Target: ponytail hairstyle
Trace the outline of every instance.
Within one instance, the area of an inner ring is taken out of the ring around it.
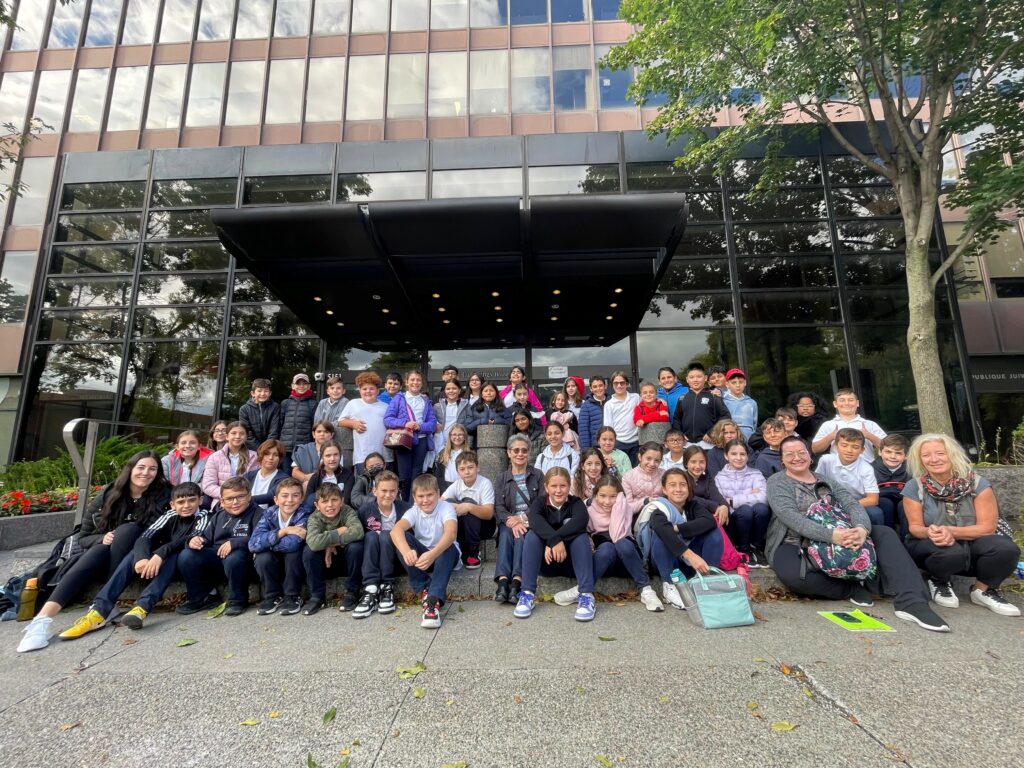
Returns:
[[[339,455],[339,465],[332,473],[336,479],[340,480],[343,475],[341,460],[341,449],[335,442],[326,442],[321,446],[320,453],[320,461],[318,467],[318,475],[321,479],[329,473],[325,466],[323,455],[329,450],[333,449],[338,451]]]

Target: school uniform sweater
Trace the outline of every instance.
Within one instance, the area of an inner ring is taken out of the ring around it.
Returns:
[[[586,532],[589,521],[589,514],[582,500],[570,494],[560,508],[550,504],[547,494],[541,494],[531,505],[528,514],[529,528],[549,547],[554,547],[559,543],[566,542]]]
[[[873,469],[879,489],[880,496],[889,496],[899,502],[902,498],[902,491],[909,479],[906,462],[903,462],[895,468],[889,468],[883,461],[881,457],[876,457],[871,465]]]
[[[201,534],[204,540],[204,547],[211,547],[217,550],[224,542],[230,542],[231,551],[248,549],[249,540],[263,511],[256,503],[250,502],[249,506],[238,515],[230,515],[223,509],[218,509],[213,515],[209,524]]]
[[[661,482],[663,471],[657,467],[654,472],[649,473],[637,466],[624,473],[622,477],[622,484],[625,498],[632,514],[638,513],[644,504],[645,499],[661,497],[663,493]]]
[[[725,500],[718,490],[715,484],[705,472],[697,478],[693,479],[694,495],[699,498],[705,499],[713,503],[715,507],[728,505]]]
[[[319,401],[314,412],[313,421],[314,424],[321,421],[326,421],[337,427],[342,412],[350,400],[344,396],[333,402],[329,397]]]
[[[385,532],[385,526],[384,516],[376,499],[372,497],[358,509],[358,518],[365,533],[376,532]],[[393,519],[390,526],[386,530],[390,531],[412,505],[396,497],[392,507],[392,515],[388,516]],[[335,529],[340,526],[335,525]]]
[[[754,462],[754,467],[764,475],[766,479],[771,477],[775,474],[783,471],[781,460],[781,455],[778,449],[766,447],[759,452]]]
[[[760,503],[767,503],[767,486],[766,479],[762,473],[749,465],[740,470],[734,469],[731,465],[727,465],[714,477],[714,482],[720,494],[733,509]]]

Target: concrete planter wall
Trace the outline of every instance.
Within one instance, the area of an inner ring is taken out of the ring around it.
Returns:
[[[997,497],[1001,516],[1008,521],[1016,528],[1021,526],[1022,508],[1024,504],[1024,466],[998,466],[977,468],[977,473],[989,480]]]
[[[70,511],[43,513],[14,517],[0,517],[0,550],[10,550],[35,544],[57,540],[71,533],[74,527],[75,511]]]

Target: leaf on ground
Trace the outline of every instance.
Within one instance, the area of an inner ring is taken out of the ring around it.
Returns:
[[[78,727],[82,726],[82,721],[78,721],[73,723],[66,723],[59,726],[59,731],[64,732],[71,730]]]
[[[219,605],[211,610],[207,612],[207,618],[211,619],[220,617],[225,611],[227,606],[226,602]]]
[[[449,699],[445,702],[447,706],[451,706],[454,705],[455,701],[454,699]]]
[[[238,723],[243,726],[257,726],[260,724],[260,720],[253,718],[249,718]]]
[[[624,602],[616,602],[613,604],[617,607],[623,607],[627,604]]]
[[[460,603],[457,608],[457,611],[460,613],[464,613],[465,611],[464,607]]]
[[[755,620],[766,623],[768,622],[768,619],[764,617],[764,615],[757,611],[753,609],[752,614]]]
[[[577,686],[576,689],[577,693],[583,694],[586,693],[586,688],[582,686]]]
[[[414,687],[413,692],[413,696],[417,699],[421,699],[425,697],[426,693],[425,689],[418,687]]]
[[[605,768],[614,768],[614,764],[612,760],[607,757],[599,754],[594,756],[594,761]]]
[[[813,694],[811,690],[806,686],[802,686],[802,691],[805,696],[809,698],[813,698]]]
[[[401,679],[405,680],[414,678],[427,669],[426,665],[421,661],[417,661],[415,665],[411,667],[399,667],[395,669]]]
[[[223,655],[225,660],[233,658],[235,654],[232,652],[230,652]]]
[[[182,638],[176,643],[176,647],[185,647],[193,645],[199,642],[195,639],[189,638]]]
[[[668,704],[670,701],[670,697],[667,695],[661,695],[659,698],[659,702],[663,704]]]
[[[306,768],[322,768],[312,757],[311,753],[307,753],[306,764]]]
[[[280,717],[280,712],[278,711],[271,711],[269,714],[269,718],[274,719],[276,719]]]
[[[393,738],[397,738],[401,735],[401,731],[399,729],[395,729],[391,734]]]
[[[337,714],[337,708],[333,706],[325,712],[322,718],[323,725],[329,725],[335,718]]]
[[[348,768],[350,762],[350,758],[346,756],[334,767],[337,768]]]
[[[598,636],[598,640],[608,642],[617,640],[615,639],[617,638],[611,636]]]
[[[553,602],[554,598],[552,594],[546,593],[542,593],[537,597],[537,601],[545,603],[549,602]]]
[[[783,675],[791,675],[793,671],[791,667],[782,662],[779,663],[779,668]]]
[[[351,750],[348,748],[344,748],[340,750],[340,754],[344,757],[348,757],[351,753]]]
[[[523,697],[519,694],[515,694],[513,697],[514,702],[517,704],[522,704],[525,702],[524,701]]]
[[[134,638],[125,638],[121,643],[126,646],[130,646],[138,643],[139,641]]]
[[[469,763],[463,761],[455,763],[449,763],[443,764],[441,768],[469,768]]]
[[[793,731],[800,726],[797,724],[786,721],[778,721],[771,724],[771,729],[776,732],[786,732]]]
[[[352,746],[356,747],[361,746],[361,740],[359,739],[354,739],[352,742]]]
[[[752,712],[758,709],[759,703],[752,700],[747,702],[746,706],[747,710]]]
[[[401,608],[400,608],[396,610],[395,615],[394,613],[395,618],[399,618],[401,617],[403,612]]]
[[[769,663],[767,659],[760,657],[756,657],[752,660],[756,663],[762,663],[766,664]]]

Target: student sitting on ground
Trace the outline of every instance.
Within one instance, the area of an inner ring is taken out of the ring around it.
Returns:
[[[779,419],[773,417],[765,420],[761,426],[761,433],[765,447],[760,449],[754,462],[754,467],[764,475],[766,479],[783,470],[782,469],[780,450],[781,443],[786,436],[784,423]]]
[[[448,584],[452,573],[460,564],[460,551],[456,541],[458,529],[457,514],[451,504],[440,499],[436,479],[432,474],[422,474],[413,479],[411,486],[414,506],[406,512],[391,531],[392,541],[409,576],[410,586],[421,598],[423,613],[421,628],[438,628],[441,624],[441,609],[446,601]]]
[[[314,510],[307,523],[306,545],[302,552],[302,560],[309,586],[310,598],[302,609],[303,615],[314,615],[326,604],[326,582],[329,577],[347,575],[345,595],[340,606],[342,613],[355,609],[359,599],[363,554],[363,527],[355,510],[345,504],[340,490],[335,484],[320,485],[316,493]]]
[[[222,483],[233,477],[242,477],[257,466],[256,448],[250,450],[247,445],[247,428],[239,422],[233,422],[228,425],[227,442],[225,447],[213,453],[208,459],[205,467],[201,485],[206,496],[212,499],[215,508],[219,499]]]
[[[252,382],[250,398],[239,410],[238,420],[246,429],[246,444],[250,451],[255,451],[261,443],[271,439],[279,439],[281,434],[281,406],[271,399],[271,382],[265,378],[257,378]]]
[[[253,501],[264,509],[271,505],[278,485],[283,480],[290,476],[279,469],[284,455],[284,447],[280,440],[266,440],[256,451],[257,461],[257,468],[246,472],[244,476],[250,483]]]
[[[593,497],[594,488],[597,481],[600,477],[610,474],[599,449],[595,448],[584,449],[580,456],[580,460],[572,479],[571,488],[571,494],[583,500],[585,504],[589,504]]]
[[[596,444],[606,465],[608,473],[620,478],[633,467],[626,453],[616,448],[617,442],[616,432],[611,426],[605,426],[598,429],[596,433]]]
[[[545,474],[544,488],[545,492],[532,502],[528,515],[528,528],[523,547],[523,583],[513,615],[518,618],[529,618],[535,608],[538,577],[543,570],[547,576],[566,572],[570,567],[577,580],[578,596],[575,618],[579,621],[591,621],[595,614],[593,563],[590,539],[586,532],[590,517],[581,499],[570,495],[570,475],[563,467],[554,467]]]
[[[263,598],[257,609],[258,615],[269,615],[279,611],[284,615],[295,615],[301,610],[301,594],[305,575],[302,562],[304,544],[307,534],[306,525],[310,512],[303,504],[302,484],[296,478],[287,478],[279,484],[274,496],[274,504],[265,510],[257,522],[248,544],[249,551],[255,555],[254,564],[260,579]]]
[[[481,567],[480,552],[481,541],[493,538],[496,528],[494,517],[494,507],[495,497],[493,485],[487,478],[478,474],[478,464],[477,455],[470,450],[460,454],[456,462],[459,479],[447,488],[441,498],[453,506],[458,516],[458,540],[465,567],[470,571]]]
[[[380,453],[374,452],[366,456],[362,466],[362,472],[358,472],[352,485],[351,506],[359,511],[366,502],[372,500],[375,478],[386,469],[384,456]]]
[[[835,442],[835,453],[825,455],[820,458],[816,470],[817,474],[822,475],[834,488],[837,484],[848,490],[865,510],[874,526],[880,526],[885,524],[883,513],[878,505],[879,491],[873,468],[862,456],[865,445],[865,439],[860,431],[844,427],[839,432]]]
[[[725,455],[725,445],[729,442],[736,439],[746,440],[740,431],[738,424],[733,419],[722,419],[713,426],[710,436],[712,447],[706,451],[706,472],[709,478],[713,481],[718,472],[728,463]],[[752,464],[753,452],[750,457]]]
[[[171,493],[171,510],[160,517],[137,539],[132,553],[126,555],[99,593],[94,597],[90,610],[71,627],[59,635],[62,640],[75,639],[104,626],[107,618],[114,612],[117,600],[134,576],[149,582],[134,605],[121,619],[121,624],[138,630],[177,574],[177,557],[190,536],[200,534],[208,521],[208,513],[200,508],[203,493],[195,482],[185,482],[175,486]]]
[[[707,458],[703,448],[697,445],[689,445],[684,452],[686,473],[690,476],[692,483],[692,492],[695,497],[705,499],[714,503],[715,507],[715,515],[718,522],[724,526],[728,520],[728,505],[715,484],[706,472]]]
[[[542,450],[535,462],[535,467],[543,473],[554,467],[562,467],[572,475],[575,471],[579,461],[579,455],[563,442],[564,428],[560,422],[555,421],[548,424],[544,431],[547,446]]]
[[[768,565],[764,550],[771,512],[767,502],[767,484],[763,474],[748,465],[748,451],[745,443],[739,439],[735,439],[726,444],[727,465],[715,476],[715,484],[721,496],[725,499],[729,509],[727,531],[738,552],[745,554],[751,567],[762,568]]]
[[[662,447],[653,441],[640,445],[638,466],[626,472],[621,481],[621,485],[631,514],[637,514],[649,498],[661,495],[661,478],[663,471],[660,467],[662,459]]]
[[[469,441],[467,429],[461,424],[455,424],[449,432],[435,462],[434,473],[438,480],[439,488],[442,492],[458,480],[457,461],[462,452],[469,449]]]
[[[245,612],[249,604],[248,584],[256,575],[248,543],[263,510],[252,501],[249,483],[242,477],[231,477],[222,484],[219,490],[220,502],[208,525],[201,534],[191,537],[178,559],[178,566],[186,586],[187,593],[186,602],[177,609],[178,613],[188,615],[220,603],[220,598],[214,594],[215,586],[226,578],[227,582],[227,603],[224,616],[238,616]]]
[[[314,505],[316,492],[325,484],[331,484],[336,485],[341,493],[347,505],[350,501],[353,482],[353,473],[351,469],[341,466],[341,449],[336,443],[326,443],[321,448],[321,457],[317,470],[311,477],[306,485],[306,506],[311,509]]]
[[[496,590],[494,600],[499,603],[517,602],[522,580],[522,545],[528,529],[527,515],[531,504],[541,493],[543,488],[543,473],[528,464],[529,442],[523,435],[512,435],[506,443],[510,466],[497,479],[495,499],[495,514],[498,531],[497,558],[495,573]]]
[[[879,490],[879,498],[878,505],[882,511],[885,524],[896,529],[905,539],[906,529],[902,492],[909,479],[906,461],[907,450],[909,444],[907,438],[899,434],[888,434],[881,442],[879,454],[871,464]]]
[[[293,453],[291,476],[299,480],[308,493],[308,481],[317,471],[323,446],[335,442],[336,432],[333,422],[319,421],[314,423],[312,434],[313,440],[298,446]]]
[[[364,532],[362,568],[363,593],[353,612],[353,618],[358,619],[369,617],[375,610],[386,615],[395,611],[394,576],[397,559],[396,550],[389,534],[410,506],[398,498],[399,478],[395,473],[385,470],[377,476],[372,495],[359,509],[358,517]]]
[[[812,440],[811,449],[815,455],[830,451],[834,453],[836,449],[835,442],[841,429],[850,428],[859,431],[865,438],[864,458],[870,463],[874,459],[875,448],[879,447],[886,433],[878,424],[861,416],[858,411],[859,401],[854,391],[848,388],[837,390],[833,404],[836,410],[836,416],[829,421],[822,423]]]

